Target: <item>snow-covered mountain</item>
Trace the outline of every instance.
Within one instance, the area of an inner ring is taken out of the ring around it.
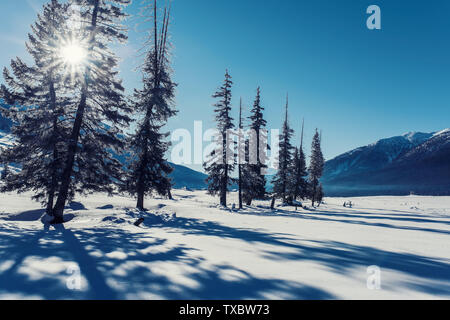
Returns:
[[[185,188],[195,190],[202,190],[207,188],[206,180],[207,176],[206,174],[193,170],[184,166],[171,163],[171,166],[175,169],[170,175],[173,181],[175,188],[180,189]]]
[[[324,171],[324,176],[327,180],[337,177],[341,177],[350,174],[352,175],[359,172],[365,172],[369,170],[374,170],[382,168],[390,164],[401,155],[401,154],[410,150],[426,141],[433,136],[433,134],[421,133],[407,133],[403,135],[380,140],[378,142],[362,147],[353,150],[343,154],[327,162]]]
[[[344,195],[348,196],[384,194],[408,194],[412,192],[422,194],[450,194],[450,128],[436,133],[423,133],[417,132],[409,133],[399,136],[381,140],[373,144],[350,151],[327,162],[325,166],[323,181],[326,191],[332,195]]]

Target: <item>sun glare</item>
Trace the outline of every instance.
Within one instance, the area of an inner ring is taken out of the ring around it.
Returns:
[[[69,43],[61,48],[61,56],[65,63],[66,63],[72,66],[79,66],[83,63],[87,56],[86,50],[79,44],[77,43]]]

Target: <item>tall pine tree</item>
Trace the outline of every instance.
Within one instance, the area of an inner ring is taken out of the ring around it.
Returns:
[[[81,182],[80,190],[105,191],[110,193],[114,191],[114,185],[120,177],[121,163],[113,156],[113,152],[118,153],[124,148],[124,141],[120,138],[124,127],[130,120],[127,114],[130,110],[125,101],[123,94],[124,89],[118,77],[118,59],[108,47],[114,42],[124,43],[127,39],[126,31],[120,23],[126,16],[122,8],[129,4],[132,0],[75,0],[71,1],[80,8],[81,28],[80,33],[74,32],[71,39],[66,39],[77,52],[86,51],[86,55],[77,65],[73,64],[71,76],[75,79],[79,94],[76,110],[72,115],[73,123],[69,137],[66,143],[66,152],[57,199],[53,212],[54,216],[52,223],[63,223],[63,211],[69,196],[70,186],[74,176],[78,176]]]
[[[170,117],[174,116],[177,112],[174,107],[174,97],[176,84],[171,79],[171,71],[170,67],[168,30],[170,18],[170,9],[165,8],[161,27],[158,22],[157,0],[155,0],[152,8],[146,7],[153,11],[153,29],[148,42],[153,44],[147,53],[143,69],[143,89],[135,91],[133,105],[135,112],[142,116],[138,123],[136,132],[131,135],[129,145],[131,155],[129,159],[129,173],[127,179],[127,191],[137,196],[137,208],[144,211],[144,196],[155,192],[161,195],[170,195],[172,184],[168,176],[173,170],[164,156],[171,144],[165,140],[169,134],[160,132],[162,128]]]
[[[312,206],[314,207],[315,203],[317,199],[319,186],[320,182],[319,180],[323,174],[324,164],[324,158],[321,149],[321,139],[317,128],[315,134],[313,138],[312,145],[311,158],[309,170],[309,179],[310,183],[311,193]],[[319,195],[322,199],[323,195]]]
[[[282,199],[283,203],[289,203],[290,199],[290,190],[292,183],[293,176],[292,171],[292,159],[293,147],[291,141],[294,131],[289,127],[288,116],[288,98],[286,104],[285,120],[284,120],[282,132],[280,136],[279,148],[278,165],[278,170],[273,180],[273,190],[274,198],[278,198]]]
[[[13,107],[3,110],[7,117],[13,120],[12,134],[16,138],[13,146],[2,153],[2,163],[13,163],[19,166],[21,170],[9,174],[1,190],[22,192],[33,190],[34,194],[33,198],[47,206],[47,212],[51,213],[53,203],[62,169],[62,164],[64,153],[62,143],[67,139],[68,129],[71,120],[63,116],[71,107],[71,101],[68,95],[70,91],[70,84],[66,81],[63,73],[65,69],[61,62],[59,46],[60,42],[66,35],[64,26],[67,16],[68,5],[52,0],[43,7],[43,13],[38,15],[37,21],[32,27],[32,33],[28,35],[27,49],[33,59],[34,63],[31,67],[18,57],[11,62],[12,74],[6,67],[3,72],[6,85],[1,87],[0,94]],[[69,194],[73,196],[73,188]]]
[[[204,162],[204,168],[208,175],[206,181],[208,185],[208,192],[213,195],[219,194],[220,198],[220,204],[225,207],[227,206],[227,198],[228,188],[235,180],[230,176],[235,167],[235,144],[231,142],[231,132],[234,127],[233,120],[231,116],[231,102],[232,94],[231,89],[233,83],[227,69],[225,79],[223,84],[212,97],[220,100],[214,104],[216,114],[215,118],[219,135],[217,143],[218,148],[210,154],[208,159]]]
[[[301,140],[300,147],[294,149],[293,166],[292,170],[293,172],[293,181],[291,193],[294,200],[300,199],[304,199],[307,195],[308,186],[307,179],[307,171],[305,155],[303,149],[304,126],[304,122],[303,122],[301,134]]]
[[[256,162],[254,163],[249,163],[246,169],[247,173],[246,178],[248,181],[248,188],[246,192],[247,204],[250,205],[253,199],[263,199],[266,195],[266,185],[265,172],[267,160],[266,149],[267,151],[267,132],[266,127],[267,123],[263,116],[264,108],[261,104],[261,91],[259,86],[257,92],[249,120],[250,120],[250,127],[252,134],[249,138],[249,150],[248,148],[250,162]]]

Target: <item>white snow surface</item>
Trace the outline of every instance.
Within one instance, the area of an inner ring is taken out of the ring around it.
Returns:
[[[135,199],[119,196],[109,197],[99,194],[78,198],[65,212],[68,223],[55,227],[46,224],[47,218],[37,204],[29,199],[31,194],[0,194],[0,299],[440,299],[450,298],[450,197],[424,197],[416,196],[398,197],[326,198],[320,209],[279,207],[273,212],[268,201],[260,201],[238,213],[217,206],[218,199],[199,191],[174,190],[174,200],[148,198],[146,202],[148,213],[142,213],[134,209]],[[380,272],[380,290],[368,289],[368,266],[379,266]],[[132,225],[140,216],[146,221],[139,227]],[[230,195],[230,206],[238,201],[235,193]],[[352,201],[353,208],[343,208],[344,201]]]

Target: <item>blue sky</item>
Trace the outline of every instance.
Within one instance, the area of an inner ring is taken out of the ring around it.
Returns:
[[[381,138],[398,135],[410,131],[437,131],[450,126],[450,2],[446,0],[418,1],[396,0],[383,1],[347,0],[263,0],[174,0],[171,30],[174,47],[173,58],[174,78],[179,84],[177,92],[177,106],[181,113],[168,124],[169,130],[182,127],[192,131],[194,120],[203,120],[206,127],[213,127],[212,94],[222,82],[225,70],[229,69],[235,83],[233,100],[236,113],[240,96],[249,110],[253,101],[257,85],[262,87],[262,98],[270,128],[280,128],[286,93],[290,95],[290,123],[296,129],[300,127],[302,118],[305,118],[308,149],[315,128],[323,129],[323,150],[327,159],[354,148],[371,143]],[[0,65],[5,67],[13,56],[25,56],[24,41],[38,9],[46,1],[38,0],[0,1]],[[117,49],[122,58],[121,73],[128,92],[139,85],[139,75],[133,71],[141,59],[136,51],[141,45],[143,35],[135,31],[136,17],[126,21],[130,28],[130,43]],[[368,30],[366,26],[366,8],[374,3],[381,8],[382,30]],[[127,10],[131,15],[138,11],[141,1],[135,1]]]

